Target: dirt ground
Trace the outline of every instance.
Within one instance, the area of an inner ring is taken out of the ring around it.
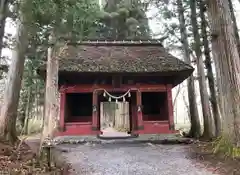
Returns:
[[[39,162],[36,158],[36,155],[28,145],[24,143],[19,144],[16,146],[11,146],[9,145],[5,142],[0,142],[0,174],[4,174],[9,175],[7,174],[16,175],[28,175],[35,174],[33,175],[44,174],[61,174],[61,170],[57,168],[53,168],[51,172],[48,170],[47,165],[44,161]]]
[[[85,144],[70,144],[58,145],[58,149],[62,151],[61,155],[67,162],[71,164],[70,174],[73,175],[128,175],[126,174],[135,175],[217,175],[211,171],[197,165],[196,161],[189,158],[189,145],[168,145],[145,143],[107,143],[95,144],[87,143]]]
[[[173,146],[149,145],[145,145],[139,144],[135,145],[123,145],[119,146],[115,145],[97,145],[93,146],[89,145],[67,145],[63,146],[69,151],[62,153],[64,158],[66,156],[76,171],[80,166],[81,168],[80,172],[83,174],[89,174],[93,169],[104,172],[103,174],[108,174],[104,171],[110,171],[109,175],[113,174],[112,169],[120,171],[121,167],[129,166],[123,163],[124,166],[121,166],[117,164],[113,167],[112,161],[111,166],[106,162],[103,162],[107,159],[101,159],[101,156],[105,158],[108,156],[107,160],[115,158],[116,159],[124,158],[129,161],[137,159],[136,155],[139,155],[135,152],[139,150],[141,161],[140,161],[142,172],[137,172],[145,175],[149,173],[154,175],[153,170],[160,168],[162,172],[167,163],[171,165],[165,167],[165,171],[170,171],[174,161],[180,159],[175,165],[179,165],[179,172],[182,167],[182,171],[178,173],[174,171],[173,174],[188,174],[192,172],[201,171],[199,173],[225,175],[240,175],[240,160],[228,158],[221,155],[216,155],[212,154],[212,148],[209,143],[203,142],[197,142],[186,147]],[[23,175],[27,174],[31,175],[32,174],[36,175],[41,174],[47,175],[48,174],[64,174],[60,168],[53,168],[51,172],[48,171],[46,163],[37,161],[35,153],[38,149],[39,143],[38,139],[30,139],[25,143],[13,147],[0,141],[0,174]],[[145,155],[147,157],[155,157],[157,161],[144,162],[141,157]],[[134,164],[131,162],[129,172]],[[175,156],[176,159],[166,160]],[[161,163],[165,154],[165,160]],[[156,166],[154,166],[154,162],[158,162]],[[193,166],[189,161],[192,159]],[[57,154],[62,158],[61,153]],[[103,161],[100,166],[99,161]],[[138,166],[135,162],[139,161],[132,161]],[[184,160],[186,164],[183,166]],[[185,149],[190,150],[185,152]],[[143,163],[146,167],[143,168]],[[107,167],[100,167],[105,165]]]
[[[123,173],[134,174],[159,174],[163,175],[164,174],[174,175],[181,174],[194,174],[236,175],[240,175],[240,160],[221,156],[223,155],[217,155],[212,153],[212,148],[209,143],[203,142],[198,142],[186,146],[174,145],[137,144],[130,144],[132,145],[124,144],[121,145],[117,144],[99,144],[93,145],[89,144],[81,145],[72,145],[66,144],[59,147],[65,150],[62,154],[72,166],[71,174],[77,174],[79,173],[88,175],[97,173],[100,174],[119,174]],[[128,171],[126,173],[126,166]],[[107,161],[111,159],[111,162]],[[172,168],[177,167],[179,168]]]
[[[191,159],[192,158],[196,160],[200,163],[207,169],[211,171],[220,175],[240,175],[240,159],[234,159],[218,154],[213,154],[212,144],[211,146],[210,143],[202,142],[197,142],[199,143],[192,144],[190,148],[191,155]]]

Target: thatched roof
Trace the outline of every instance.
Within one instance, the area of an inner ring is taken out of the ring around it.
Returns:
[[[189,70],[194,69],[189,65],[178,59],[165,51],[161,44],[152,41],[148,43],[138,42],[117,42],[87,42],[73,46],[74,45],[68,45],[61,56],[59,63],[59,71],[84,72],[127,72],[131,73],[142,72],[163,72]]]
[[[71,72],[94,73],[159,73],[163,73],[165,74],[169,72],[176,73],[185,72],[183,77],[180,79],[185,79],[193,72],[193,68],[189,65],[173,56],[167,52],[158,40],[150,40],[146,41],[86,41],[76,44],[69,44],[63,52],[59,60],[59,72]]]

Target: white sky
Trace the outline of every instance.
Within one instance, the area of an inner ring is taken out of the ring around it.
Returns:
[[[186,104],[185,106],[184,102],[184,98],[185,96],[187,102],[187,94],[186,87],[183,85],[181,89],[180,95],[178,96],[177,101],[175,108],[175,122],[180,123],[185,123],[187,119],[188,120]],[[161,22],[160,22],[155,19],[151,19],[149,22],[150,28],[152,29],[153,33],[159,33],[160,30],[161,32],[162,26]],[[8,18],[6,25],[6,27],[5,32],[11,34],[15,35],[16,33],[16,28],[13,23],[12,24]],[[240,5],[238,0],[233,0],[234,7],[235,9],[238,26],[240,29],[240,21],[237,19],[240,19]],[[2,53],[3,55],[4,56],[8,56],[11,60],[11,50],[9,49],[3,49]],[[157,13],[157,9],[150,9],[152,10],[147,13],[148,17],[153,16]],[[175,87],[177,88],[173,89],[173,99],[175,98],[176,90],[179,87]],[[174,55],[178,57],[181,57],[181,55],[180,55],[175,52],[176,53],[171,53]],[[195,86],[196,84],[196,89],[198,89],[198,84],[196,81]],[[200,97],[197,99],[198,103],[199,104],[200,104]],[[199,105],[199,112],[201,112],[201,106]]]

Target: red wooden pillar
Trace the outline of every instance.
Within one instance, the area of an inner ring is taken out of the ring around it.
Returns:
[[[66,93],[65,91],[60,89],[60,129],[61,131],[65,131],[65,111],[66,97]]]
[[[134,134],[135,132],[136,126],[137,128],[136,121],[137,119],[135,118],[137,117],[136,113],[137,115],[136,110],[136,106],[135,108],[136,105],[132,103],[131,104],[131,133]]]
[[[137,109],[136,107],[137,113],[137,128],[138,132],[140,130],[144,130],[143,120],[142,113],[142,93],[139,91],[138,90],[136,94],[137,98]]]
[[[93,97],[92,104],[93,102],[92,111],[92,131],[96,133],[98,133],[99,129],[98,124],[98,108],[99,108],[98,104],[97,95],[98,95],[97,91],[93,91]]]
[[[175,130],[174,123],[173,107],[172,100],[172,86],[173,85],[169,84],[167,86],[167,100],[168,112],[169,122],[169,126],[170,130]]]

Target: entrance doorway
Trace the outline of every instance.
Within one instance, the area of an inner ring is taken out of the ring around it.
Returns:
[[[99,113],[100,123],[100,131],[102,132],[101,137],[109,138],[114,137],[129,137],[131,132],[132,127],[131,126],[131,108],[130,106],[131,102],[130,101],[131,97],[125,97],[123,101],[123,99],[118,99],[116,102],[114,99],[110,100],[109,101],[110,97],[105,97],[107,96],[101,94],[99,97],[99,101],[100,109]],[[123,94],[119,93],[113,93],[112,96],[120,96]]]
[[[129,103],[127,102],[101,102],[100,107],[100,128],[102,132],[102,136],[107,137],[122,137],[129,136],[128,133],[130,130]]]

